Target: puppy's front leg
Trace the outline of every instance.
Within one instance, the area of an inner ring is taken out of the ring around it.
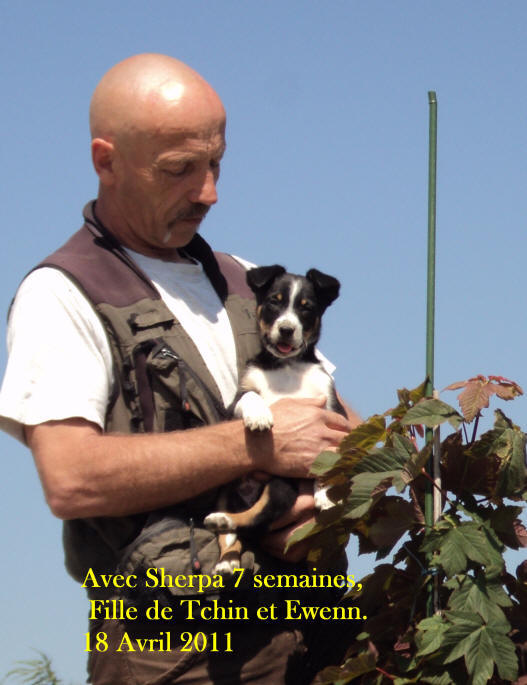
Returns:
[[[273,425],[273,417],[271,411],[268,406],[259,394],[253,391],[247,391],[240,399],[236,405],[234,411],[235,416],[243,418],[244,424],[249,430],[265,430],[270,429]]]

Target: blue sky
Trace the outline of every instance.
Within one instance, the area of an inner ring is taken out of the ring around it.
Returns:
[[[219,187],[220,200],[203,225],[202,233],[218,249],[230,251],[261,264],[280,262],[297,273],[314,266],[341,279],[342,296],[327,312],[321,347],[336,365],[339,392],[365,417],[393,406],[397,387],[415,387],[424,377],[428,126],[428,90],[436,90],[439,103],[437,244],[436,387],[480,373],[503,375],[527,386],[525,293],[527,284],[525,264],[527,109],[525,81],[527,5],[523,0],[496,1],[290,0],[178,0],[71,3],[64,0],[12,2],[0,0],[0,27],[2,156],[1,211],[4,238],[0,274],[0,310],[5,312],[23,274],[80,226],[82,205],[96,194],[96,180],[90,164],[87,113],[92,90],[103,73],[116,62],[138,52],[160,52],[178,57],[202,73],[220,93],[228,112],[228,146]],[[0,657],[0,676],[15,660],[31,657],[31,646],[48,652],[65,681],[83,683],[87,604],[81,589],[63,571],[59,524],[46,509],[29,451],[1,434],[3,532],[0,600],[6,632]],[[525,426],[526,399],[501,406],[515,422]],[[372,558],[356,559],[352,549],[349,570],[361,576],[371,568]],[[0,361],[4,364],[6,350],[2,339]]]

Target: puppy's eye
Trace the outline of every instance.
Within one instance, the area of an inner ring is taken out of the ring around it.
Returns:
[[[314,308],[313,303],[308,300],[304,299],[302,299],[300,303],[300,306],[303,311],[312,311]]]
[[[273,304],[280,304],[283,300],[283,296],[281,293],[277,293],[273,295],[272,295],[270,299],[270,302]]]

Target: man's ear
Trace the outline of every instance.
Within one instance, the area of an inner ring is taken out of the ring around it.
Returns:
[[[247,271],[246,277],[247,283],[251,289],[256,295],[266,291],[273,281],[278,277],[284,274],[286,270],[283,266],[277,265],[272,265],[253,268]]]
[[[310,269],[306,274],[306,278],[313,284],[318,299],[322,306],[326,308],[338,297],[340,288],[340,282],[335,278],[321,272],[316,269]]]
[[[91,147],[93,165],[102,185],[112,185],[114,182],[114,167],[115,149],[113,143],[101,138],[96,138],[92,140]]]

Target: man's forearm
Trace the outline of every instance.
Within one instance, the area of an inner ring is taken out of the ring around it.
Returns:
[[[82,420],[72,419],[60,422],[51,422],[34,427],[26,427],[28,442],[33,452],[49,506],[55,515],[63,519],[96,516],[120,516],[154,509],[187,500],[211,488],[233,480],[251,471],[254,467],[246,448],[244,430],[240,420],[198,429],[161,434],[134,435],[102,434],[97,427]]]
[[[231,481],[254,470],[262,470],[272,474],[301,478],[310,477],[310,467],[315,457],[322,451],[336,446],[352,425],[341,415],[324,410],[325,397],[311,400],[281,400],[272,407],[274,422],[272,431],[247,431],[239,420],[196,429],[159,434],[103,434],[97,426],[82,419],[53,421],[25,428],[27,441],[33,453],[48,503],[54,514],[61,518],[80,518],[98,516],[119,516],[151,510],[188,500],[207,490]]]

